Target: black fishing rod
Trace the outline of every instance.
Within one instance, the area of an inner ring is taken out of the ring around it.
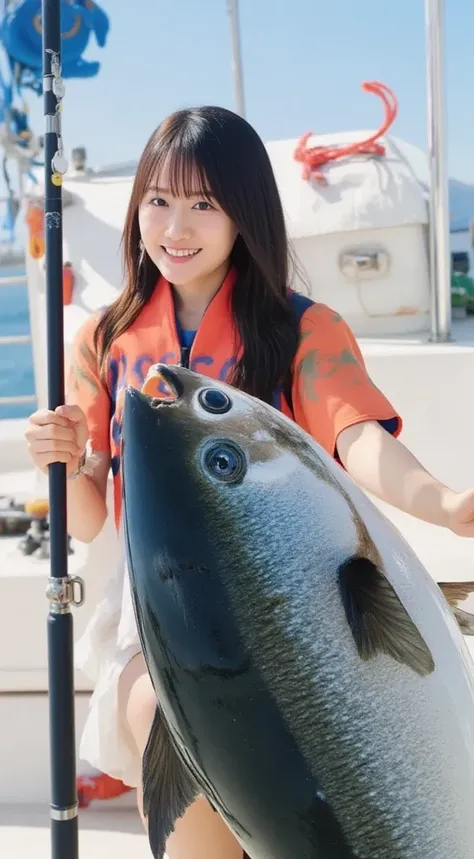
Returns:
[[[68,576],[68,556],[66,466],[62,463],[52,463],[49,467],[50,574],[46,595],[49,601],[49,612],[47,621],[50,741],[50,773],[51,859],[78,859],[78,810],[76,780],[73,639],[73,621],[70,604],[81,604],[83,600],[82,580]],[[52,410],[65,403],[64,368],[64,334],[62,277],[63,269],[62,246],[62,177],[67,168],[62,145],[60,110],[64,87],[61,77],[61,25],[60,0],[42,0],[43,91],[45,124],[44,145],[44,204],[47,319],[47,354],[48,408]],[[79,587],[79,599],[74,599]]]

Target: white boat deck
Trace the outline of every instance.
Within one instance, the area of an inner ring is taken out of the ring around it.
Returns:
[[[79,859],[149,859],[151,855],[147,839],[137,812],[120,806],[120,802],[116,800],[112,806],[79,810]],[[14,806],[2,805],[0,809],[0,855],[6,859],[51,859],[52,852],[48,808],[28,805]]]

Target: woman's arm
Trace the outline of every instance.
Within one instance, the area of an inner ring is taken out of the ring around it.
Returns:
[[[364,421],[344,429],[338,436],[336,446],[339,457],[347,472],[357,483],[380,499],[424,521],[451,529],[464,536],[474,536],[474,492],[457,493],[447,487],[430,474],[401,442],[390,434],[377,421]]]
[[[430,475],[417,460],[397,438],[402,429],[402,417],[369,377],[359,346],[351,330],[340,316],[325,305],[316,303],[302,318],[300,344],[296,355],[292,393],[295,421],[320,443],[331,456],[338,455],[346,470],[357,483],[382,500],[420,519],[449,528],[459,535],[474,537],[474,488],[462,493],[454,492]]]
[[[67,382],[66,405],[58,408],[58,413],[75,425],[80,438],[78,442],[80,450],[84,450],[87,439],[98,462],[90,474],[82,474],[67,481],[68,527],[69,533],[81,542],[90,542],[100,533],[107,518],[106,492],[111,460],[110,443],[110,435],[111,403],[108,391],[99,374],[98,359],[95,351],[94,336],[97,318],[92,315],[77,332],[73,346]],[[68,474],[76,472],[79,463],[77,462],[68,467]]]

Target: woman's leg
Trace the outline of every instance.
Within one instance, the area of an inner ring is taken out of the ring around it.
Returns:
[[[168,840],[166,850],[169,859],[242,859],[242,849],[225,823],[204,798],[199,797],[176,823],[175,830]],[[156,697],[141,653],[131,660],[122,673],[119,683],[119,715],[137,749],[137,754],[142,758],[148,738],[156,707]],[[146,822],[143,816],[142,794],[141,785],[137,790],[138,808],[146,830]]]

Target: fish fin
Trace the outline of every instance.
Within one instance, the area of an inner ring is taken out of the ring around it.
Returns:
[[[461,630],[464,635],[474,635],[474,614],[460,609],[457,603],[462,602],[470,596],[474,591],[474,581],[463,581],[461,582],[438,582],[438,586],[441,590],[452,610]]]
[[[179,758],[175,750],[167,727],[157,707],[143,758],[142,774],[143,788],[143,810],[148,826],[149,843],[154,859],[160,859],[164,856],[167,839],[174,829],[176,820],[180,818],[198,795],[199,790],[195,781]]]
[[[370,659],[381,653],[387,654],[397,661],[408,666],[421,676],[429,675],[434,669],[434,662],[429,648],[386,577],[371,560],[363,557],[352,557],[339,567],[339,581],[342,599],[347,619],[360,656],[364,660]]]

